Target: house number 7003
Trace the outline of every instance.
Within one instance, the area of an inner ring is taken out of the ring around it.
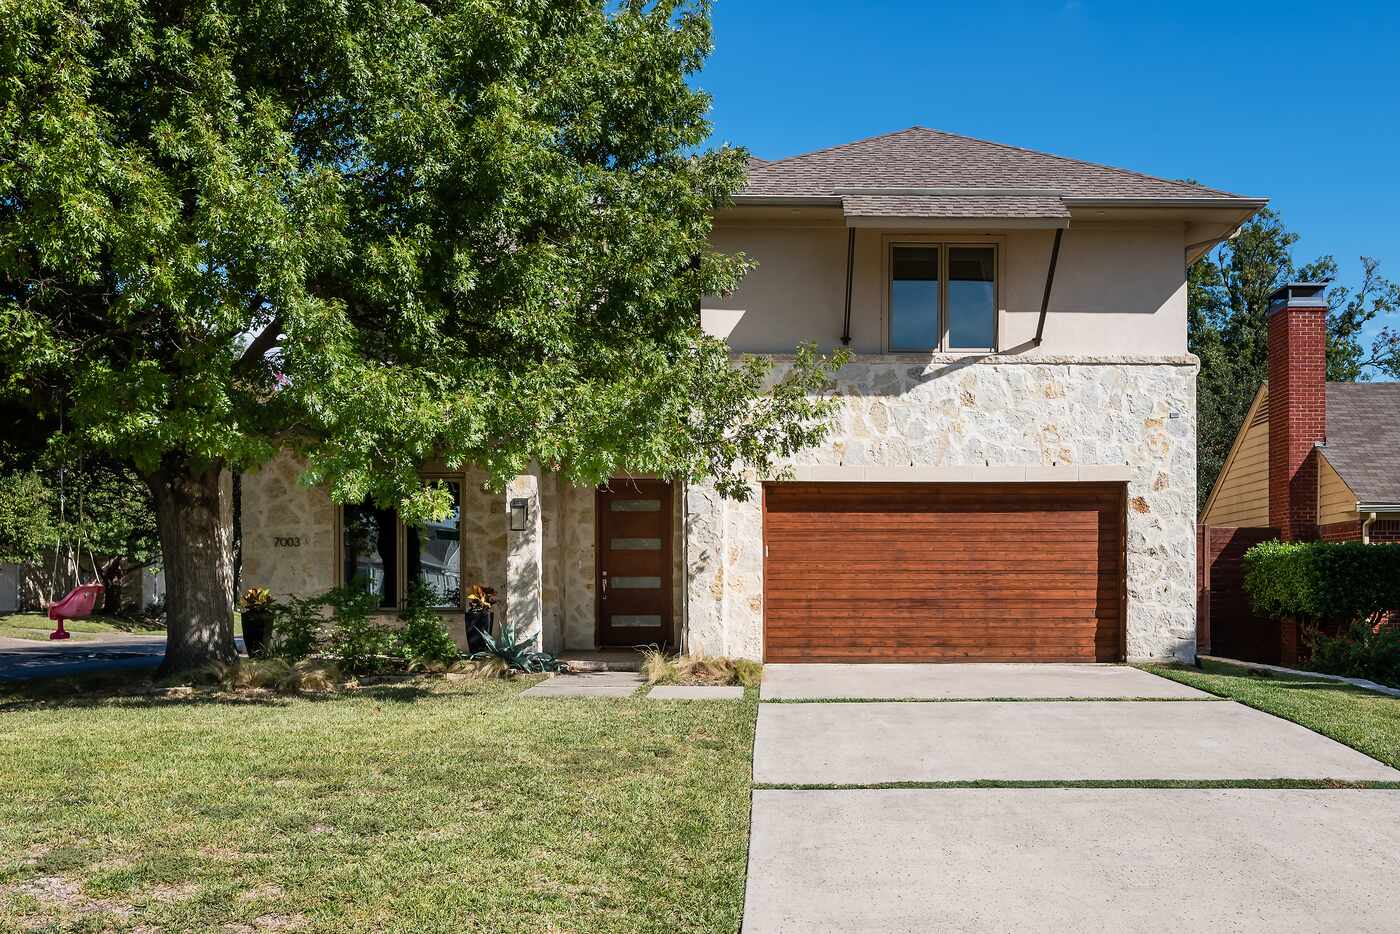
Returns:
[[[300,548],[302,539],[298,536],[289,536],[287,537],[274,537],[273,540],[274,547],[283,548]]]

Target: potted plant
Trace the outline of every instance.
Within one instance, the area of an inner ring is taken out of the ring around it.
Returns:
[[[468,654],[474,654],[485,649],[487,641],[493,629],[493,608],[496,601],[496,591],[481,584],[476,584],[471,587],[466,596],[465,623]]]
[[[270,590],[266,588],[250,588],[240,596],[239,605],[242,615],[242,623],[244,644],[249,658],[257,657],[265,653],[273,621],[274,611],[274,603]]]

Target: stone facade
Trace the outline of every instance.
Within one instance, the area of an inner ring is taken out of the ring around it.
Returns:
[[[974,480],[1127,478],[1127,657],[1195,657],[1195,380],[1198,362],[1192,357],[1015,358],[1006,356],[978,358],[859,357],[839,373],[834,389],[845,402],[828,442],[800,456],[792,465],[824,468],[821,479],[917,479],[919,469],[946,469],[942,479]],[[713,653],[759,658],[762,651],[762,519],[758,483],[746,502],[723,501],[708,488],[687,489],[688,646]]]
[[[242,546],[241,587],[267,587],[278,600],[324,592],[336,584],[337,534],[336,508],[324,491],[302,485],[298,479],[304,465],[284,451],[259,470],[242,475]]]
[[[859,357],[840,372],[834,388],[844,402],[828,441],[794,460],[791,467],[832,480],[1127,480],[1127,656],[1194,658],[1195,620],[1195,358],[1186,357]],[[760,486],[755,482],[746,501],[727,501],[705,486],[676,489],[673,523],[675,602],[682,646],[693,651],[761,659],[763,640],[763,570]],[[267,586],[280,596],[321,592],[337,583],[336,509],[324,492],[300,485],[296,460],[282,454],[261,471],[244,475],[244,586]],[[540,474],[529,484],[539,517],[538,538],[528,545],[539,566],[539,629],[544,647],[554,650],[595,648],[595,497],[592,488],[572,487],[556,475]],[[462,473],[462,557],[463,584],[483,582],[503,596],[496,618],[505,618],[511,597],[507,571],[512,547],[508,516],[509,492],[485,489],[483,474]],[[460,615],[448,617],[455,637],[464,642]],[[277,538],[298,538],[300,547],[278,547]]]
[[[556,474],[540,473],[535,483],[502,491],[490,490],[481,470],[448,471],[440,464],[425,467],[426,476],[458,480],[461,484],[461,570],[464,587],[479,583],[497,590],[496,620],[507,619],[522,583],[508,572],[513,557],[538,565],[538,623],[524,627],[538,634],[547,651],[590,650],[596,647],[595,491],[591,487],[573,487]],[[259,470],[246,473],[242,479],[244,552],[242,586],[268,586],[278,599],[322,593],[339,583],[338,510],[324,491],[300,484],[301,462],[284,452]],[[673,603],[678,626],[685,606],[681,498],[676,496],[673,518]],[[532,521],[536,516],[540,525],[529,541],[514,542],[509,529],[508,499],[522,495],[530,497]],[[465,647],[464,618],[454,613],[443,616],[450,632]]]

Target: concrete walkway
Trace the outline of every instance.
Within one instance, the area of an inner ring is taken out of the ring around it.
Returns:
[[[557,674],[522,692],[521,697],[629,697],[645,682],[640,672],[618,671],[596,671],[590,672]]]
[[[1172,788],[859,788],[893,782],[1203,781],[1273,779],[1400,782],[1400,772],[1290,722],[1121,666],[768,666],[755,747],[755,781],[761,785],[852,785],[836,790],[756,789],[743,934],[783,932],[1178,932],[1185,930],[1255,932],[1392,931],[1400,914],[1400,790],[1307,790]],[[866,700],[861,703],[774,703],[828,696]],[[939,702],[902,702],[912,696]]]

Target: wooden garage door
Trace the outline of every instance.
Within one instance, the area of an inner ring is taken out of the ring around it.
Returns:
[[[770,661],[1111,661],[1121,659],[1124,487],[1112,484],[913,484],[779,483],[765,486],[765,660]]]

